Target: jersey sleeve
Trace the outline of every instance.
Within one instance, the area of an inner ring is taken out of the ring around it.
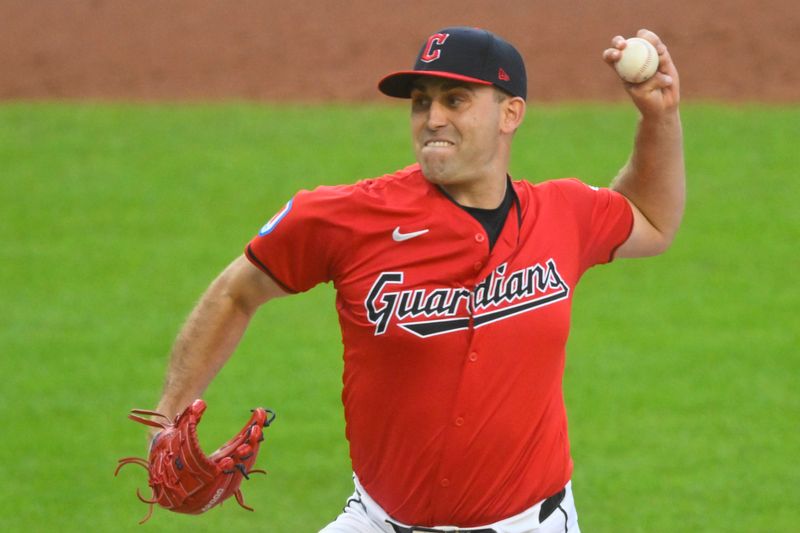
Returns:
[[[592,187],[576,179],[565,179],[554,182],[557,189],[567,201],[574,218],[580,244],[580,271],[583,272],[592,266],[610,262],[616,249],[629,238],[633,225],[633,214],[629,203],[622,194],[607,188]]]
[[[336,208],[342,192],[335,187],[321,187],[311,191],[300,191],[277,213],[266,223],[246,247],[245,253],[250,262],[267,274],[287,292],[295,293],[307,291],[320,283],[331,281],[335,278],[338,254],[343,245],[344,229],[337,222]]]

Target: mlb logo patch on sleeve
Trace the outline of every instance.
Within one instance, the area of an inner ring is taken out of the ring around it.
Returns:
[[[259,232],[259,236],[264,236],[272,232],[275,228],[280,222],[291,210],[293,202],[293,197],[287,203],[282,210],[277,213],[261,228]]]

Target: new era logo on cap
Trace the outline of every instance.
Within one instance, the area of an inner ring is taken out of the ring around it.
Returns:
[[[413,80],[420,76],[432,76],[453,79],[487,85],[494,85],[514,96],[527,98],[527,81],[524,63],[520,54],[511,44],[490,32],[482,29],[465,27],[453,27],[443,29],[429,36],[417,55],[417,59],[412,70],[395,72],[383,78],[379,84],[379,89],[386,95],[409,99]]]

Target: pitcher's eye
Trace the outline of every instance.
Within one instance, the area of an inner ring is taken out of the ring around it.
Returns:
[[[412,95],[411,100],[412,110],[416,110],[427,109],[430,105],[430,98],[420,94]]]

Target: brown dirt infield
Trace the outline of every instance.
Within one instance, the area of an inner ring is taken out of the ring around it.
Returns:
[[[0,0],[0,99],[199,100],[236,99],[271,101],[361,101],[381,98],[374,85],[388,71],[409,67],[420,43],[437,28],[455,24],[486,27],[518,45],[528,63],[532,101],[611,100],[624,97],[613,72],[602,63],[600,54],[614,34],[632,35],[640,26],[655,30],[668,43],[680,71],[684,98],[699,100],[800,102],[800,4],[795,0],[684,0],[653,2],[642,0],[532,0],[405,2],[378,0],[284,2],[265,0]]]

